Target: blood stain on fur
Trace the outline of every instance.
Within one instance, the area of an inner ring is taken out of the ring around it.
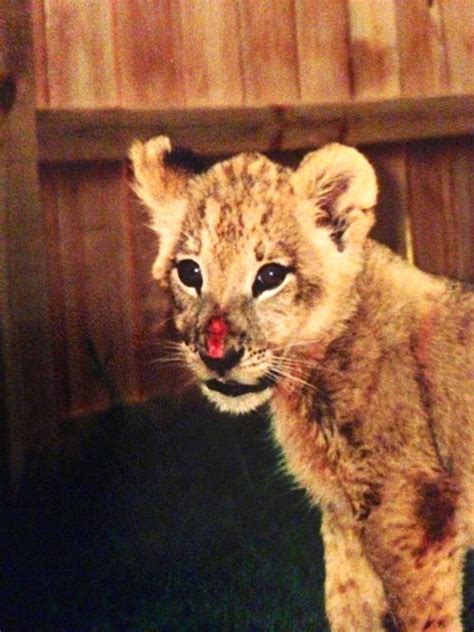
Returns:
[[[425,549],[434,543],[444,541],[452,532],[453,522],[456,509],[456,503],[458,492],[452,481],[447,478],[442,478],[435,481],[429,481],[425,480],[419,481],[417,486],[418,500],[415,513],[423,526],[425,535]]]

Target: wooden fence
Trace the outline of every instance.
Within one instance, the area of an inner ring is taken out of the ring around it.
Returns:
[[[1,202],[4,237],[0,242],[2,261],[3,364],[8,374],[2,393],[9,420],[4,428],[5,462],[18,471],[31,454],[61,443],[61,432],[72,427],[76,416],[107,407],[114,401],[137,402],[157,392],[171,392],[173,380],[156,371],[151,361],[157,350],[148,314],[155,314],[155,324],[163,317],[165,300],[155,289],[148,273],[156,244],[129,189],[126,149],[132,139],[166,132],[176,142],[213,156],[251,149],[269,152],[285,161],[295,161],[303,150],[331,140],[361,145],[380,173],[382,190],[377,236],[403,254],[408,252],[423,269],[474,281],[474,191],[471,174],[474,155],[474,3],[463,0],[209,0],[33,0],[0,0],[3,10],[1,79],[17,86],[16,104],[2,113],[2,179],[14,193]],[[17,334],[25,314],[29,314],[27,331],[35,331],[36,345]],[[28,62],[22,66],[8,61],[13,51]],[[36,109],[30,89],[36,81]],[[40,165],[40,182],[35,175],[37,161]]]

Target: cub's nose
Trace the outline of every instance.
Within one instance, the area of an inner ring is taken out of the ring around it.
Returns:
[[[214,358],[200,351],[199,354],[202,360],[207,367],[222,376],[228,371],[237,365],[241,359],[244,353],[244,348],[237,350],[230,349],[225,355],[220,358]]]

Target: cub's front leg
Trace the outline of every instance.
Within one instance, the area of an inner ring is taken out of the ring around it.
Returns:
[[[461,632],[462,586],[462,569],[464,549],[457,513],[458,492],[455,483],[445,474],[437,472],[415,472],[387,483],[383,502],[371,514],[362,528],[361,535],[367,555],[374,569],[381,578],[392,610],[400,624],[400,629],[409,632]]]
[[[394,632],[399,628],[388,604],[381,579],[376,573],[368,559],[359,536],[350,522],[328,511],[323,515],[322,530],[325,553],[326,579],[325,585],[326,613],[332,632]]]

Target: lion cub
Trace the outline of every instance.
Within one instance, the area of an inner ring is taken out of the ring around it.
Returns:
[[[459,284],[422,273],[367,237],[373,223],[377,192],[376,176],[368,161],[355,149],[334,143],[308,154],[295,171],[282,167],[255,153],[237,155],[196,176],[174,165],[169,139],[159,136],[144,144],[137,142],[131,151],[138,195],[151,212],[152,222],[161,242],[152,274],[170,288],[176,327],[182,339],[177,351],[191,368],[205,395],[222,410],[242,414],[268,401],[271,409],[274,435],[283,449],[289,471],[322,509],[326,568],[326,610],[333,632],[461,630],[462,568],[466,550],[474,545],[474,324],[474,298]]]

